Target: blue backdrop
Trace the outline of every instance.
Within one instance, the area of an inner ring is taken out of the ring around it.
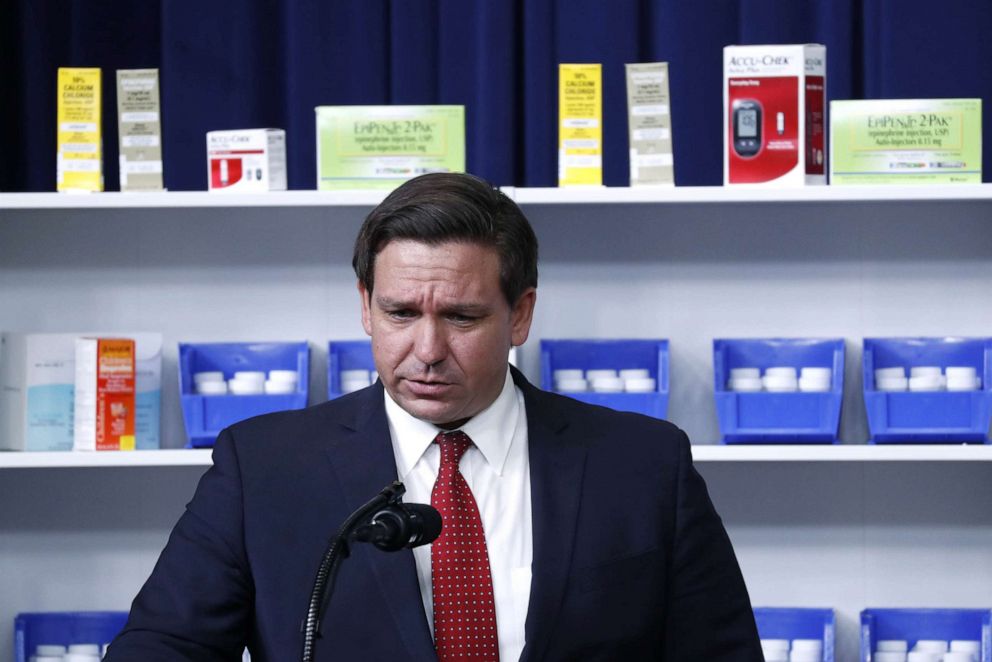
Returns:
[[[315,106],[343,104],[465,104],[468,169],[500,185],[552,186],[556,184],[557,65],[561,62],[600,62],[604,66],[605,184],[625,185],[628,178],[624,62],[665,61],[670,62],[676,181],[681,185],[713,185],[722,182],[721,102],[722,48],[728,44],[820,42],[828,46],[828,99],[940,97],[988,97],[992,87],[992,4],[986,0],[563,0],[261,0],[185,2],[178,0],[3,0],[0,4],[0,127],[0,191],[50,191],[55,181],[56,71],[59,66],[102,67],[104,72],[106,190],[118,189],[115,69],[154,67],[161,69],[165,182],[170,190],[206,189],[205,132],[216,129],[279,127],[287,130],[289,183],[293,189],[315,189]],[[983,160],[986,181],[991,171],[988,152]]]

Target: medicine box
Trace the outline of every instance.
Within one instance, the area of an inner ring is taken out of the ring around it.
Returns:
[[[992,609],[878,609],[870,608],[861,611],[861,662],[870,662],[878,641],[902,640],[911,651],[918,640],[955,641],[980,641],[980,656],[977,662],[992,662]]]
[[[669,342],[665,339],[546,339],[541,341],[541,388],[550,391],[555,390],[554,375],[556,370],[611,370],[640,369],[647,371],[650,379],[655,380],[655,388],[650,392],[622,392],[610,393],[588,392],[567,392],[563,394],[583,402],[604,406],[621,411],[635,412],[661,419],[666,417],[669,394]]]
[[[835,636],[836,629],[835,616],[833,609],[815,608],[781,608],[765,607],[763,608],[754,608],[754,615],[759,634],[760,640],[820,640],[822,644],[822,662],[834,662]]]
[[[328,346],[328,373],[327,378],[329,399],[334,399],[344,394],[341,385],[341,371],[362,370],[372,372],[376,370],[372,354],[370,341],[364,340],[356,340],[354,341],[331,341]]]
[[[772,338],[768,339],[714,339],[713,344],[714,391],[716,410],[724,444],[837,443],[843,390],[845,346],[842,339]],[[770,367],[792,367],[798,372],[803,368],[827,368],[831,370],[829,390],[824,392],[737,392],[727,389],[731,370],[738,368],[757,368],[763,372]]]
[[[130,338],[76,338],[76,369],[74,403],[74,451],[135,450],[135,342]]]
[[[830,105],[831,119],[830,184],[903,184],[908,185],[970,183],[980,184],[982,180],[982,99],[905,99],[832,101]]]
[[[872,443],[989,443],[989,430],[992,419],[992,338],[865,338],[863,342],[863,391]],[[875,370],[883,368],[904,368],[908,375],[912,368],[923,366],[939,367],[943,372],[948,366],[972,367],[980,380],[979,388],[971,391],[885,392],[876,389]]]
[[[767,184],[785,186],[826,183],[825,122],[826,48],[818,44],[799,45],[769,45],[725,46],[724,51],[724,185]]]
[[[23,613],[16,615],[14,623],[14,662],[28,662],[35,655],[38,645],[54,645],[67,646],[75,644],[95,644],[100,646],[101,652],[105,645],[110,643],[124,627],[128,616],[127,612],[111,612],[92,611],[88,612],[65,612]]]
[[[208,190],[219,192],[260,192],[287,189],[286,158],[286,142],[285,131],[281,129],[247,129],[248,130],[212,131],[207,133]]]
[[[162,335],[158,333],[96,332],[45,334],[0,333],[0,449],[23,451],[72,451],[74,442],[75,342],[78,337],[104,337],[129,338],[135,341],[136,362],[135,395],[135,443],[138,450],[160,448]]]
[[[221,431],[234,423],[262,414],[284,410],[305,408],[308,399],[309,349],[307,342],[259,342],[255,343],[179,343],[179,371],[181,402],[188,441],[187,448],[211,447]],[[228,380],[237,371],[261,371],[268,372],[274,370],[292,370],[297,372],[296,392],[287,394],[229,395],[201,395],[196,392],[194,374],[202,372],[222,372]]]

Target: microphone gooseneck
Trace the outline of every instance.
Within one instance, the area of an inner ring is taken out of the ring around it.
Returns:
[[[321,614],[330,596],[341,561],[350,555],[349,543],[353,540],[372,543],[382,550],[393,551],[430,543],[440,535],[442,524],[440,513],[431,506],[424,504],[403,504],[401,500],[406,488],[402,482],[394,481],[376,496],[349,516],[329,541],[316,575],[306,614],[301,626],[303,637],[303,662],[313,662],[316,639],[320,636]]]

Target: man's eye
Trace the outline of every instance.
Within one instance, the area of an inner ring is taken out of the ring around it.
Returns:
[[[409,319],[413,317],[413,312],[409,310],[394,310],[392,311],[387,311],[387,315],[391,318],[400,320]]]
[[[452,314],[448,316],[450,320],[458,324],[468,324],[474,322],[478,317],[456,314]]]

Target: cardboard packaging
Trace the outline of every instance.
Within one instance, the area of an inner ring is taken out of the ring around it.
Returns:
[[[162,337],[159,333],[97,333],[44,334],[0,333],[0,450],[31,451],[67,451],[73,449],[75,417],[75,342],[78,337],[120,337],[134,339],[136,352],[135,373],[135,440],[138,450],[160,448]]]
[[[316,108],[317,158],[317,190],[356,189],[391,189],[418,175],[434,172],[464,172],[466,167],[465,146],[465,106],[322,106]]]
[[[768,184],[778,186],[796,186],[826,183],[825,122],[826,48],[817,45],[727,46],[724,50],[724,185]]]
[[[630,186],[655,185],[674,185],[674,171],[671,126],[671,111],[669,90],[668,63],[626,64],[630,164]]]
[[[982,183],[982,99],[900,99],[894,100],[831,101],[831,138],[830,161],[831,184],[931,184]]]
[[[213,131],[207,133],[208,190],[220,192],[257,192],[283,190],[287,188],[285,131],[281,129],[247,129],[247,130]]]
[[[602,138],[603,134],[602,119],[602,68],[600,64],[559,64],[559,131],[558,156],[559,186],[602,186]]]
[[[74,451],[135,450],[135,344],[132,339],[110,338],[77,338],[75,344]]]
[[[117,95],[119,143],[120,191],[163,191],[163,172],[158,69],[117,70]]]
[[[104,189],[102,156],[101,111],[101,70],[97,68],[58,68],[57,111],[57,190],[71,192],[98,192]]]

